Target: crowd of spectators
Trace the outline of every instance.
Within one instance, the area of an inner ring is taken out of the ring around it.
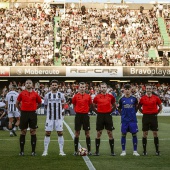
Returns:
[[[54,65],[54,56],[56,57],[56,61],[61,55],[61,65],[86,66],[156,66],[162,66],[163,62],[161,58],[149,58],[148,51],[151,47],[156,47],[163,43],[160,34],[157,21],[157,12],[155,8],[148,10],[132,10],[123,8],[103,9],[89,8],[91,9],[81,8],[75,8],[67,7],[65,15],[61,15],[58,10],[56,15],[56,11],[51,7],[47,13],[39,4],[37,7],[14,8],[10,9],[0,10],[0,66],[49,66]],[[54,16],[58,16],[62,17],[60,21],[54,24]],[[57,34],[54,36],[54,26],[57,30]],[[54,40],[56,40],[56,49],[54,49]]]
[[[163,17],[166,19],[170,19],[170,7],[167,3],[167,6],[165,3],[166,7],[164,7],[162,13],[163,13]]]
[[[163,16],[165,20],[166,28],[167,32],[169,36],[170,39],[170,6],[168,5],[167,4],[166,8],[163,8],[162,13]],[[170,44],[169,45],[170,47]]]
[[[170,35],[170,20],[169,18],[166,22],[166,26],[168,33],[169,37]]]
[[[168,83],[161,83],[163,84],[157,83],[152,83],[153,89],[153,93],[159,96],[161,99],[165,107],[166,106],[170,106],[170,84]],[[77,93],[79,85],[79,83],[78,82],[72,83],[59,82],[58,90],[64,93],[67,100],[67,103],[70,103],[71,99],[75,93]],[[117,83],[108,86],[108,90],[107,92],[113,94],[116,99],[117,104],[119,99],[123,94],[123,88],[124,84],[122,83]],[[14,81],[12,82],[10,82],[8,86],[4,86],[4,88],[2,89],[0,97],[1,101],[3,101],[7,93],[13,84],[14,84],[18,87],[18,91],[19,93],[26,88],[24,83],[17,83]],[[145,84],[141,83],[140,84],[136,83],[131,83],[132,89],[132,94],[139,99],[144,93],[145,95]],[[86,93],[89,93],[93,99],[97,93],[98,94],[100,91],[100,84],[98,83],[87,82],[86,85]],[[50,91],[50,87],[48,83],[42,84],[38,83],[40,82],[35,82],[34,84],[34,88],[40,95],[42,99],[43,99],[46,93]]]
[[[167,31],[170,38],[170,8],[167,8],[166,10],[165,8],[164,15],[165,20]]]
[[[43,10],[40,5],[33,8],[29,7],[21,8],[16,8],[1,10],[0,17],[0,66],[26,66],[53,65],[54,33],[54,18],[55,14],[52,9],[47,15]]]
[[[154,62],[154,58],[149,58],[148,54],[148,50],[152,47],[156,47],[163,43],[160,34],[157,21],[156,12],[154,8],[144,12],[143,10],[133,10],[117,8],[118,9],[101,9],[91,8],[81,12],[81,9],[75,9],[67,8],[65,18],[61,20],[60,26],[62,27],[61,33],[62,39],[62,48],[61,52],[62,58],[62,65],[91,66],[146,66],[153,65],[162,66],[163,64],[161,58],[156,58]]]

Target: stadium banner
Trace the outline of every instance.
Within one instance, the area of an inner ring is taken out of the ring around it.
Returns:
[[[146,67],[145,65],[145,67],[139,66],[141,67],[135,66],[134,67],[132,66],[130,67],[123,67],[123,77],[128,77],[126,76],[131,77],[162,77],[160,78],[165,77],[169,77],[170,75],[170,67],[166,67],[158,66],[159,67],[150,66]]]
[[[41,66],[37,67],[31,66],[32,67],[27,67],[19,66],[21,67],[14,66],[16,67],[10,67],[10,76],[13,77],[32,77],[30,76],[35,77],[33,76],[38,77],[57,77],[64,76],[65,78],[66,74],[66,68],[64,67],[56,67],[58,66],[54,67],[52,66],[44,67],[46,66],[42,67]]]
[[[67,66],[66,69],[66,76],[69,77],[123,77],[123,74],[122,67],[110,66]]]
[[[9,77],[10,75],[10,67],[0,67],[0,77]]]

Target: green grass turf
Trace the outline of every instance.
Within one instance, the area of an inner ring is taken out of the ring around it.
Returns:
[[[50,170],[56,169],[69,170],[86,170],[88,169],[82,157],[78,156],[76,157],[72,155],[74,151],[73,141],[66,127],[64,125],[64,133],[65,145],[64,150],[67,155],[63,157],[59,155],[59,149],[58,145],[56,131],[52,132],[48,155],[46,158],[41,156],[43,150],[44,128],[45,116],[38,116],[38,125],[39,127],[37,131],[37,156],[35,157],[30,156],[31,152],[30,139],[29,130],[26,137],[25,152],[25,156],[23,157],[18,156],[19,152],[19,131],[17,131],[18,137],[9,137],[9,132],[5,131],[0,131],[0,170],[18,170],[22,169],[25,170],[33,169]],[[110,150],[109,146],[108,137],[104,129],[101,140],[100,151],[100,157],[91,156],[89,157],[96,170],[125,170],[134,169],[141,170],[145,169],[154,170],[160,169],[165,170],[170,170],[170,137],[169,132],[170,126],[169,121],[170,117],[164,117],[166,116],[159,117],[159,130],[160,146],[161,156],[155,156],[155,151],[153,139],[151,131],[149,131],[147,150],[148,152],[148,156],[144,156],[136,157],[132,155],[132,148],[133,148],[130,134],[127,135],[127,155],[124,157],[120,157],[121,149],[120,140],[121,136],[120,129],[120,116],[113,116],[114,124],[115,128],[116,128],[113,132],[115,140],[115,152],[117,156],[113,157],[110,156]],[[96,135],[95,124],[96,117],[91,115],[90,119],[91,123],[91,132],[92,148],[92,152],[95,152],[95,139]],[[142,155],[142,143],[141,118],[139,115],[138,120],[139,129],[138,136],[139,141],[138,148],[138,152]],[[74,132],[74,116],[66,116],[65,120]],[[80,140],[80,144],[84,147],[86,147],[84,132],[85,131],[81,131]]]

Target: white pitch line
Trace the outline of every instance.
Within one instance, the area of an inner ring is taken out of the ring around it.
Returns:
[[[8,139],[0,139],[0,141],[18,141],[19,139],[15,137],[11,137]],[[170,138],[165,138],[163,139],[159,138],[159,141],[170,141]],[[73,142],[73,140],[63,140],[66,142]],[[59,141],[57,139],[55,140],[50,140],[50,142],[54,142]],[[108,140],[101,140],[101,142],[108,142]],[[153,141],[155,139],[146,139],[149,141]],[[119,141],[122,139],[115,139],[115,141]],[[127,141],[131,141],[133,139],[126,139]],[[84,142],[87,140],[80,140],[78,141]],[[39,139],[36,141],[44,141],[44,139],[40,140],[42,139],[39,140]],[[94,142],[96,140],[90,140]],[[138,139],[140,141],[143,139]],[[27,140],[25,141],[29,141],[31,140]]]
[[[89,156],[82,156],[82,157],[84,160],[89,170],[96,170],[92,163],[88,157]],[[69,132],[72,137],[73,140],[74,138],[74,134],[70,127],[69,126],[65,121],[63,121],[65,126],[66,126]],[[81,148],[80,142],[79,145]]]

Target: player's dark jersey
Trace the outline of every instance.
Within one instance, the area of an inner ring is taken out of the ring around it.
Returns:
[[[128,98],[124,96],[119,100],[119,108],[121,111],[121,121],[122,123],[133,122],[137,122],[136,113],[136,106],[138,103],[138,101],[136,97],[132,96],[128,97]]]

